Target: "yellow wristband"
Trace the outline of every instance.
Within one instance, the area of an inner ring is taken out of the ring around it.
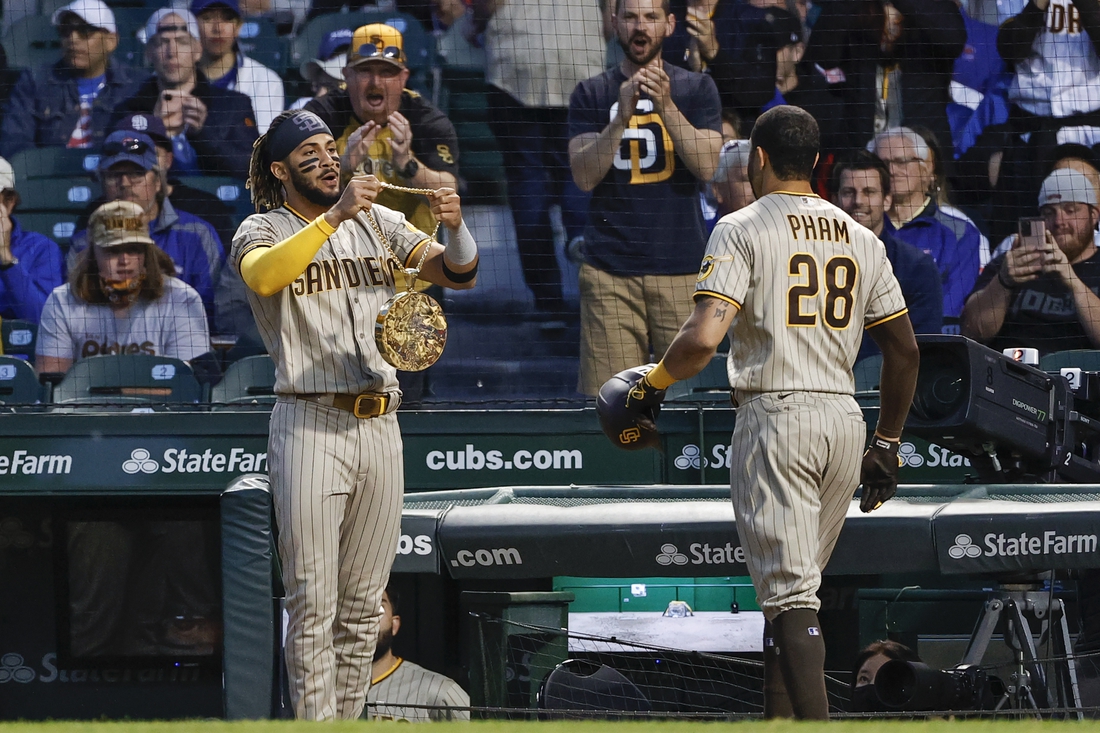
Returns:
[[[661,390],[666,389],[673,384],[678,381],[670,375],[662,360],[656,367],[647,374],[645,378],[648,383],[656,389]]]

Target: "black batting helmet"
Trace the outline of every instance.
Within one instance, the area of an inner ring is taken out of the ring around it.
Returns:
[[[600,389],[597,397],[596,408],[598,418],[603,432],[616,446],[625,450],[636,450],[659,447],[659,435],[656,425],[656,420],[659,408],[628,409],[627,404],[627,396],[630,391],[656,364],[649,364],[624,370],[605,382]]]

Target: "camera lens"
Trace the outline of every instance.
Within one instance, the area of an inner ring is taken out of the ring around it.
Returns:
[[[965,361],[951,350],[942,348],[930,348],[922,351],[920,367],[912,409],[913,416],[919,420],[930,422],[943,420],[951,416],[964,405],[969,395],[969,376],[966,370]]]

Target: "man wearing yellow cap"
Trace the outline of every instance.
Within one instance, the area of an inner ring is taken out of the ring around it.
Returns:
[[[402,34],[390,25],[378,23],[359,27],[354,33],[343,72],[348,88],[311,101],[303,108],[318,115],[333,132],[341,159],[342,174],[346,179],[356,172],[372,174],[382,181],[408,187],[434,189],[445,187],[456,188],[458,149],[454,127],[444,114],[416,92],[405,88],[410,72],[406,65]],[[378,203],[403,213],[411,224],[430,233],[436,225],[425,197],[386,189],[378,195]]]

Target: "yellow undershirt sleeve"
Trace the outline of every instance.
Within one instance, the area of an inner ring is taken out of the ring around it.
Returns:
[[[656,367],[647,374],[645,378],[648,383],[658,390],[666,389],[676,382],[677,380],[670,375],[662,360]]]
[[[336,230],[330,226],[322,215],[290,237],[273,245],[256,247],[245,254],[240,263],[240,272],[243,280],[253,291],[265,297],[273,295],[290,285],[303,272],[324,243]]]

